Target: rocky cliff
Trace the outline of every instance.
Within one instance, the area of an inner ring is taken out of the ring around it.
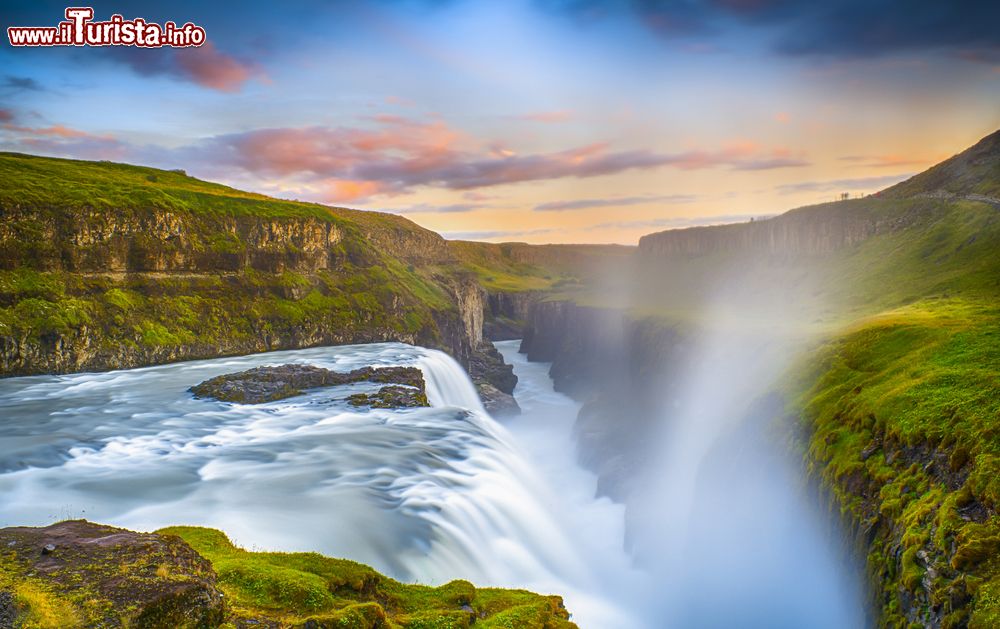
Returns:
[[[461,269],[444,238],[397,216],[275,200],[199,181],[179,173],[115,164],[71,161],[6,154],[0,159],[0,375],[16,375],[134,367],[162,362],[319,345],[394,340],[445,349],[467,366],[481,344],[485,296],[474,275]]]
[[[740,252],[763,253],[781,256],[817,255],[832,253],[859,243],[873,236],[902,229],[920,219],[922,215],[935,210],[933,202],[913,207],[902,213],[894,211],[894,206],[880,199],[868,198],[808,207],[790,211],[779,216],[745,223],[671,230],[645,235],[639,241],[639,252],[642,259]]]

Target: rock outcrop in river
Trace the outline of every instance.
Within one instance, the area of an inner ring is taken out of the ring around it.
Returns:
[[[256,404],[284,399],[300,395],[307,390],[363,382],[385,383],[393,386],[383,388],[375,395],[359,394],[351,396],[351,403],[357,406],[376,404],[382,408],[428,406],[423,375],[419,368],[402,366],[373,368],[365,367],[346,372],[337,372],[308,364],[285,364],[287,365],[257,367],[245,371],[217,376],[192,387],[191,391],[197,397],[208,397],[222,401],[246,404]]]

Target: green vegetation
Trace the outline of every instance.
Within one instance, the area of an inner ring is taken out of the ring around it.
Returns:
[[[983,139],[974,146],[918,175],[886,190],[883,195],[904,197],[920,194],[934,194],[943,193],[959,195],[979,194],[996,198],[1000,195],[1000,130]]]
[[[481,285],[490,292],[566,291],[584,287],[592,283],[597,273],[613,272],[616,266],[629,263],[634,255],[634,248],[614,245],[529,245],[521,243],[504,243],[500,244],[460,241],[449,241],[449,248],[462,268],[474,274]]]
[[[14,626],[24,629],[63,629],[93,626],[153,629],[266,626],[353,629],[465,629],[469,627],[533,629],[574,629],[560,598],[518,590],[478,588],[465,581],[454,581],[438,587],[400,583],[356,562],[309,553],[251,552],[235,547],[221,531],[195,527],[172,527],[147,535],[77,520],[58,523],[48,527],[0,529],[0,612],[13,614]],[[48,542],[55,542],[43,553],[38,549]]]
[[[62,159],[0,152],[0,205],[15,206],[57,207],[62,210],[89,209],[153,209],[232,216],[243,215],[274,217],[308,217],[335,220],[335,211],[323,205],[283,201],[199,180],[178,172],[117,163]],[[224,237],[219,237],[220,246],[226,247]]]
[[[5,375],[130,367],[160,362],[326,344],[396,340],[442,348],[458,356],[467,349],[459,306],[474,307],[477,301],[469,298],[477,283],[491,291],[559,290],[577,285],[578,260],[623,255],[629,248],[576,246],[532,247],[521,244],[451,243],[401,217],[270,198],[195,179],[182,173],[108,162],[92,162],[0,153],[0,206],[6,217],[0,238],[0,337],[8,340]]]
[[[328,558],[314,553],[251,552],[235,547],[223,533],[210,529],[191,527],[171,527],[157,532],[179,536],[212,563],[228,605],[229,620],[250,619],[275,621],[284,625],[299,624],[312,620],[321,626],[340,627],[393,627],[419,629],[467,628],[474,622],[476,627],[491,628],[514,627],[528,629],[554,629],[575,627],[558,597],[537,595],[526,591],[476,587],[465,581],[453,581],[439,587],[404,584],[384,576],[366,566],[348,560]]]
[[[994,595],[1000,585],[1000,444],[1000,312],[996,306],[945,300],[915,304],[859,323],[804,362],[813,367],[800,374],[802,420],[810,435],[807,452],[811,468],[833,492],[847,521],[858,531],[873,531],[877,538],[868,550],[868,566],[874,582],[882,584],[879,596],[883,626],[905,626],[908,621],[922,621],[935,614],[943,618],[942,627],[994,627],[1000,619],[1000,603]],[[901,610],[904,596],[916,600],[917,618],[904,618]]]

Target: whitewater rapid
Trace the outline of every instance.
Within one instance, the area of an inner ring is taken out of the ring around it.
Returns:
[[[181,363],[107,373],[15,378],[0,381],[0,525],[43,525],[66,518],[83,518],[144,531],[178,523],[222,528],[238,543],[251,549],[308,550],[365,562],[403,581],[437,584],[461,577],[477,584],[516,587],[561,594],[581,627],[643,627],[641,619],[631,617],[642,583],[625,552],[623,507],[593,496],[597,479],[576,466],[571,427],[579,406],[553,390],[544,365],[527,363],[510,342],[498,344],[521,378],[516,394],[525,414],[503,426],[485,413],[469,378],[456,362],[441,352],[395,343],[319,348]],[[343,371],[366,365],[416,365],[424,372],[431,409],[355,409],[343,401],[350,393],[372,391],[376,385],[361,383],[317,390],[292,398],[256,406],[194,399],[187,388],[211,377],[257,366],[302,362]]]

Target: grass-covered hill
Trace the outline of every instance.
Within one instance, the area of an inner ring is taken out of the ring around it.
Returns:
[[[88,627],[135,627],[145,629],[245,628],[378,629],[461,629],[473,626],[486,628],[575,629],[559,597],[534,594],[526,591],[476,587],[466,581],[453,581],[438,587],[398,582],[356,562],[309,553],[252,552],[237,547],[220,531],[196,527],[173,527],[143,534],[78,520],[61,522],[44,528],[0,528],[0,621],[3,625],[31,629],[68,629]]]
[[[994,204],[1000,204],[1000,129],[963,152],[944,161],[928,170],[883,191],[880,196],[888,196],[904,198],[920,195],[956,195],[960,196],[979,195],[992,198]]]
[[[482,287],[495,291],[545,290],[557,284],[577,281],[571,259],[528,245],[511,245],[501,252],[484,243],[452,243],[400,216],[276,199],[198,180],[179,172],[106,162],[94,162],[0,153],[0,375],[120,368],[177,360],[328,344],[396,340],[443,348],[466,363],[481,335]]]

